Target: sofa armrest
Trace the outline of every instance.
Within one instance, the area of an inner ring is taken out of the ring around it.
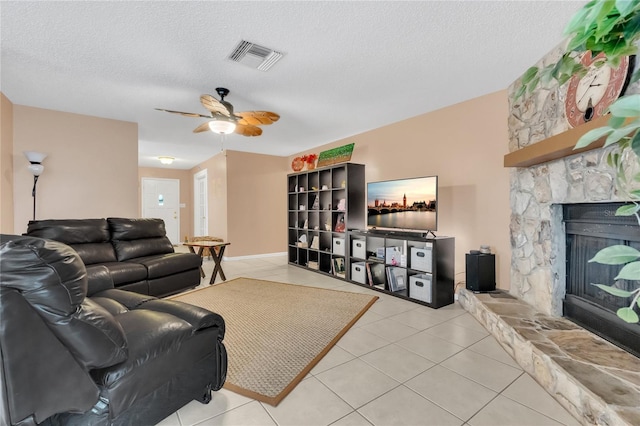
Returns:
[[[56,336],[52,332],[40,316],[17,291],[0,286],[0,310],[2,317],[0,324],[0,393],[3,398],[2,405],[6,404],[7,418],[0,416],[0,424],[30,424],[31,420],[38,424],[56,413],[68,411],[82,412],[88,410],[98,401],[99,389],[85,370]]]
[[[113,280],[107,267],[103,265],[91,265],[86,267],[88,284],[87,296],[89,297],[96,293],[106,290],[111,289],[115,287]]]
[[[218,314],[200,307],[177,301],[156,299],[145,302],[140,308],[166,313],[170,314],[186,321],[192,325],[194,334],[199,330],[211,327],[218,327],[218,340],[222,342],[225,332],[225,323],[223,318]]]

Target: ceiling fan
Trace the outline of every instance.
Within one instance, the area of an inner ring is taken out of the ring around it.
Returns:
[[[233,132],[245,136],[258,136],[262,134],[262,129],[257,126],[265,125],[269,125],[277,121],[281,117],[277,114],[269,111],[247,111],[234,113],[233,105],[223,99],[230,93],[228,89],[220,87],[215,89],[221,99],[219,100],[208,94],[203,95],[199,98],[202,104],[209,112],[209,115],[155,108],[157,110],[177,114],[190,117],[200,117],[210,119],[209,121],[200,125],[193,130],[194,134],[210,130],[216,133],[223,134],[228,134]]]

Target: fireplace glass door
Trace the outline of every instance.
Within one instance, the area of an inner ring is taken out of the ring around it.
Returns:
[[[620,307],[629,307],[632,298],[615,297],[592,284],[612,285],[618,288],[630,291],[638,288],[640,282],[615,279],[623,265],[605,265],[590,261],[600,249],[613,245],[628,245],[640,250],[640,227],[634,216],[615,216],[615,212],[622,203],[606,203],[602,204],[573,204],[563,206],[566,237],[566,295],[563,305],[565,316],[584,327],[628,351],[640,357],[640,325],[627,323],[617,317],[616,312]]]

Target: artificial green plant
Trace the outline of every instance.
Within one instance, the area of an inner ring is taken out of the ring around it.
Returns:
[[[613,67],[617,67],[624,56],[638,54],[640,39],[640,0],[594,0],[589,2],[575,14],[565,29],[565,33],[569,38],[567,49],[559,61],[544,67],[532,67],[526,71],[522,78],[522,84],[516,94],[516,98],[532,92],[540,83],[547,84],[554,80],[561,85],[567,82],[574,74],[585,75],[587,70],[579,61],[579,57],[584,51],[591,50],[594,57],[601,53],[605,54],[607,63]],[[607,156],[607,162],[616,172],[616,188],[630,203],[619,208],[615,214],[621,216],[635,216],[640,227],[640,190],[632,187],[640,182],[640,171],[628,177],[625,168],[624,151],[630,152],[630,158],[640,164],[640,94],[623,95],[609,107],[610,117],[606,126],[594,129],[583,135],[575,145],[575,149],[585,147],[606,137],[604,147],[617,144],[619,149],[610,151]],[[601,250],[589,261],[610,265],[624,265],[615,278],[640,282],[640,251],[625,245],[614,245]],[[611,285],[593,283],[599,288],[608,293],[618,297],[631,298],[630,306],[618,309],[617,314],[621,319],[629,323],[639,323],[640,319],[633,306],[640,307],[640,286],[632,291],[623,290]],[[640,68],[632,74],[629,85],[640,80]]]

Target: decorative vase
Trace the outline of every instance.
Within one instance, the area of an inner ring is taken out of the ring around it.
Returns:
[[[307,170],[314,170],[315,168],[315,161],[311,162],[307,162]]]

